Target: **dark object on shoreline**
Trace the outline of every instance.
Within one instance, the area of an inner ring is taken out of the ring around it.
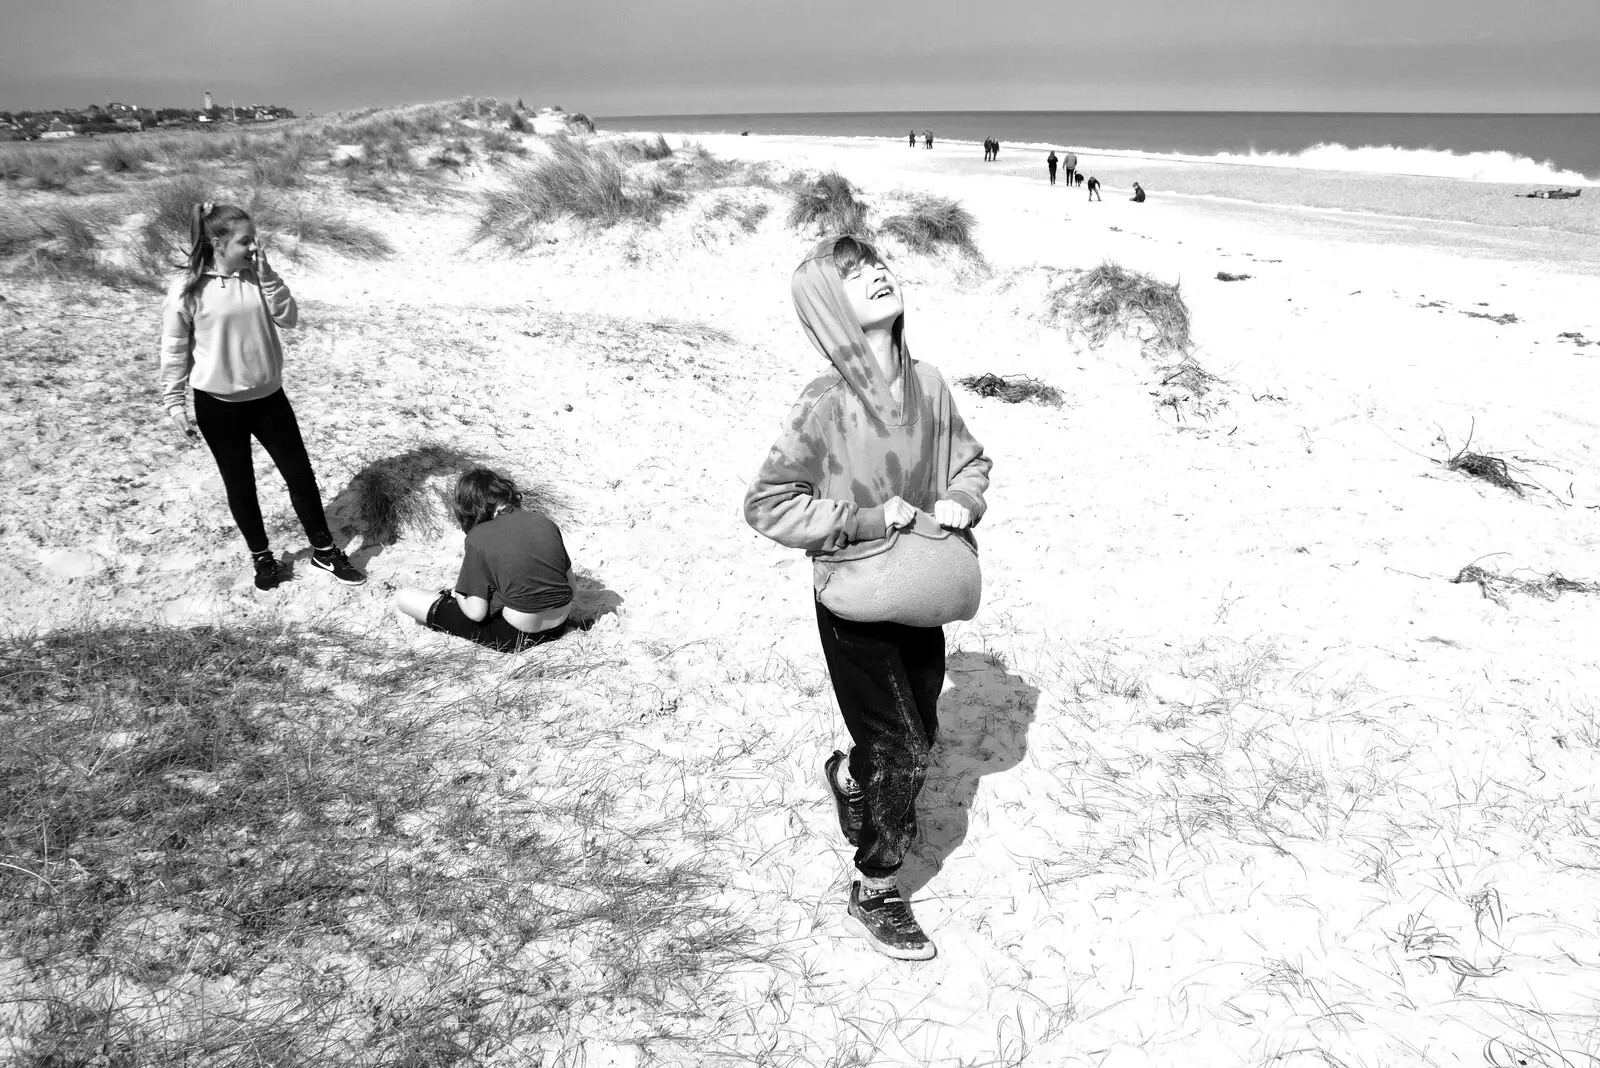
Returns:
[[[1225,282],[1233,282],[1246,280],[1252,277],[1249,273],[1242,273],[1236,274],[1225,271],[1218,271],[1216,275],[1217,280]]]
[[[1594,342],[1587,340],[1582,332],[1562,332],[1558,334],[1558,338],[1571,341],[1577,346],[1581,348],[1593,344],[1600,344],[1600,342]]]
[[[1053,407],[1060,407],[1064,400],[1060,389],[1024,375],[1000,376],[990,373],[979,375],[967,375],[956,380],[958,384],[984,397],[997,397],[1008,403],[1016,404],[1028,399]]]
[[[1579,189],[1568,191],[1561,188],[1555,189],[1539,190],[1526,194],[1517,195],[1525,198],[1559,200],[1579,198],[1583,191]]]
[[[1146,194],[1139,182],[1134,182],[1132,187],[1133,189],[1133,195],[1130,199],[1136,203],[1143,203],[1146,199]]]
[[[1508,591],[1516,591],[1553,602],[1566,592],[1589,593],[1600,592],[1600,583],[1567,579],[1558,572],[1551,572],[1537,579],[1522,579],[1486,570],[1474,564],[1461,569],[1455,578],[1449,580],[1454,584],[1472,583],[1478,586],[1484,598],[1491,600],[1503,607],[1507,607],[1503,594]]]
[[[1468,310],[1462,312],[1464,316],[1488,320],[1503,325],[1513,324],[1521,321],[1515,313],[1505,313],[1498,315]]]
[[[749,136],[750,132],[748,129],[741,131],[741,136]]]

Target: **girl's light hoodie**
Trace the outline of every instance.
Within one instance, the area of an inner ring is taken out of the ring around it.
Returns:
[[[975,524],[987,508],[984,498],[992,462],[968,431],[937,368],[911,359],[905,338],[903,314],[896,328],[903,399],[897,404],[851,308],[831,259],[834,238],[821,242],[796,271],[790,287],[802,325],[813,345],[831,362],[833,369],[807,385],[745,497],[744,516],[755,530],[781,544],[821,556],[887,535],[883,503],[895,496],[928,513],[939,499],[950,499],[970,508]]]
[[[297,305],[288,287],[270,267],[259,277],[249,266],[232,276],[208,271],[192,297],[182,298],[183,278],[173,282],[163,309],[163,331],[159,372],[165,408],[183,411],[187,384],[230,403],[267,397],[281,388],[283,355],[276,327],[293,327],[297,321]]]

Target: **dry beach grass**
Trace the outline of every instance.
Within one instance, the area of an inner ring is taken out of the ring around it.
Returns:
[[[316,581],[271,467],[260,467],[269,531],[297,563],[295,580],[262,595],[251,588],[209,457],[173,444],[154,401],[155,296],[55,261],[76,254],[138,278],[187,177],[162,161],[69,176],[67,191],[8,177],[14,229],[0,231],[0,590],[9,608],[0,669],[0,1056],[22,1064],[987,1065],[1592,1065],[1600,1053],[1592,971],[1600,961],[1597,670],[1584,639],[1600,622],[1590,584],[1599,496],[1584,405],[1600,366],[1558,333],[1600,333],[1577,296],[1593,279],[1541,265],[1389,246],[1381,257],[1307,216],[1299,231],[1155,203],[1070,216],[997,180],[952,177],[915,154],[752,137],[683,141],[516,132],[499,103],[459,103],[327,119],[332,136],[185,160],[206,186],[345,223],[360,240],[284,236],[303,326],[287,333],[289,382],[336,527],[374,581],[358,592]],[[848,861],[814,765],[841,738],[808,613],[807,564],[753,536],[738,519],[743,488],[817,359],[794,328],[785,282],[835,208],[874,228],[903,211],[907,188],[970,212],[992,273],[894,245],[918,352],[953,381],[999,372],[1060,390],[1059,407],[957,391],[962,414],[998,462],[991,510],[979,531],[987,583],[983,613],[950,631],[949,675],[918,849],[904,876],[942,955],[924,966],[885,962],[838,928]],[[482,461],[536,486],[569,535],[588,629],[514,659],[481,654],[391,620],[387,590],[447,583],[460,554],[437,494],[460,464]],[[496,197],[567,152],[617,167],[622,195],[658,204],[598,226],[563,207],[510,217],[517,241],[473,240]],[[1438,464],[1439,430],[1471,418],[1504,457],[1537,457],[1542,493],[1514,494]],[[1207,418],[1170,418],[1164,384],[1191,355],[1226,378]],[[1114,275],[1100,337],[1051,323],[1052,306]],[[1515,323],[1439,313],[1489,300]],[[790,206],[818,193],[819,212],[788,223]]]

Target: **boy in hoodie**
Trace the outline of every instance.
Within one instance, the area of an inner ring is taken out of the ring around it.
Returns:
[[[884,539],[891,530],[911,525],[920,509],[955,530],[971,527],[983,516],[991,462],[967,430],[939,371],[910,357],[905,335],[904,305],[897,282],[872,246],[852,236],[826,238],[807,256],[793,276],[791,290],[803,330],[833,368],[807,385],[745,498],[744,517],[759,533],[821,561],[854,543]],[[937,702],[945,674],[943,630],[883,622],[858,622],[839,618],[818,601],[815,609],[823,651],[843,719],[854,743],[848,755],[835,750],[821,768],[846,840],[857,847],[846,922],[880,952],[898,959],[929,959],[936,951],[898,888],[897,875],[916,833],[916,805],[937,728]]]

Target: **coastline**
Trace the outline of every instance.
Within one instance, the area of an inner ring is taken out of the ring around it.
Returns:
[[[1176,159],[1166,155],[1119,152],[1080,151],[1080,171],[1097,176],[1109,189],[1126,190],[1138,179],[1149,192],[1223,198],[1280,207],[1297,207],[1600,236],[1600,188],[1590,188],[1578,199],[1551,201],[1519,196],[1546,184],[1483,182],[1455,178]],[[937,142],[933,153],[883,138],[700,134],[661,130],[670,139],[715,142],[734,155],[739,141],[788,146],[801,153],[822,149],[843,155],[894,155],[897,150],[907,158],[898,162],[911,169],[961,175],[1009,176],[1046,185],[1044,159],[1050,148],[1042,145],[1003,145],[999,161],[985,164],[979,143],[957,141]],[[621,134],[656,133],[642,127],[607,131]]]

